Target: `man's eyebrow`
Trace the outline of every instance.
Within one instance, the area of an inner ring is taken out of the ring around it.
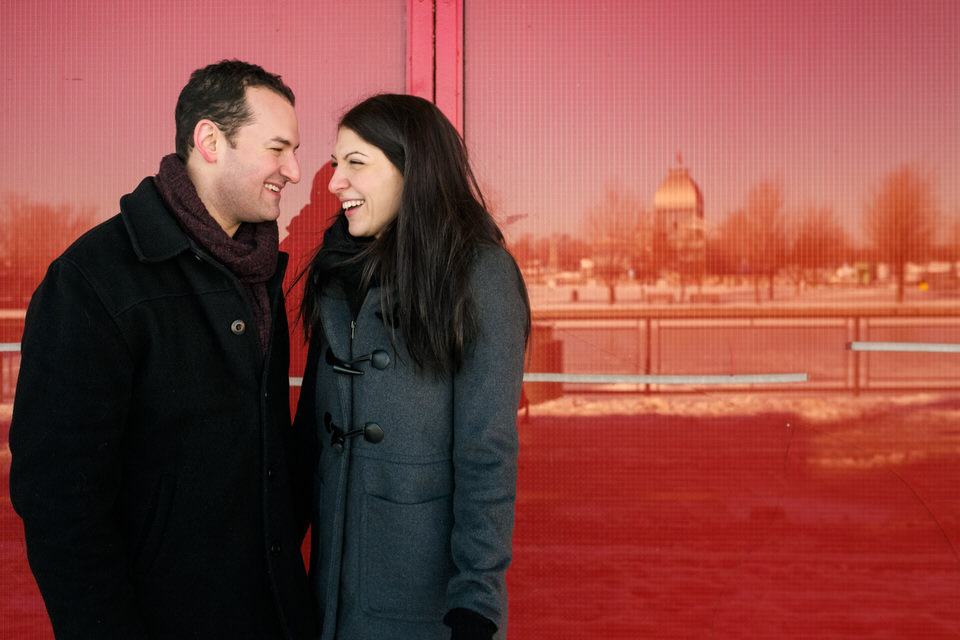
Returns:
[[[284,146],[293,147],[294,145],[287,139],[279,136],[275,136],[269,140],[270,142],[280,144]],[[293,148],[296,148],[300,145],[296,145],[298,146]]]

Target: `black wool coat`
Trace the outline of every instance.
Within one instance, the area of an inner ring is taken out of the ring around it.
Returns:
[[[253,317],[242,286],[232,273],[193,244],[164,206],[149,177],[121,201],[121,213],[85,234],[54,262],[29,304],[22,344],[22,359],[10,432],[12,503],[23,520],[29,560],[58,638],[295,639],[315,637],[315,613],[300,547],[309,520],[309,476],[290,424],[287,327],[281,290],[286,254],[269,283],[273,313],[273,333],[265,363]]]

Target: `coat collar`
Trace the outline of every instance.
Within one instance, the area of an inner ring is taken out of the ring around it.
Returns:
[[[320,320],[327,342],[333,353],[339,359],[348,360],[354,356],[353,350],[352,327],[362,325],[367,336],[372,324],[377,327],[382,326],[382,318],[379,313],[380,305],[380,287],[373,287],[369,289],[362,303],[356,319],[353,316],[346,298],[337,286],[332,286],[329,291],[319,298]]]
[[[160,262],[190,249],[190,240],[183,232],[174,218],[167,210],[154,184],[152,177],[146,177],[133,192],[122,197],[120,201],[121,216],[138,258],[144,262]]]
[[[319,302],[320,310],[320,321],[329,346],[333,353],[338,359],[347,360],[352,357],[351,334],[351,324],[353,320],[348,302],[344,296],[336,295],[322,295]]]
[[[131,241],[134,250],[139,260],[148,263],[154,263],[167,260],[185,251],[193,250],[193,244],[163,203],[151,176],[143,179],[133,192],[122,197],[120,201],[120,215]],[[268,291],[278,291],[287,266],[288,256],[285,252],[280,252],[276,271],[268,283]]]

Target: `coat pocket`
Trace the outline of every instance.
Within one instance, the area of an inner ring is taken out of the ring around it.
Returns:
[[[450,547],[452,523],[452,497],[446,482],[440,481],[434,489],[419,496],[412,495],[406,491],[386,491],[371,493],[369,483],[362,514],[361,565],[361,597],[363,610],[370,615],[409,621],[439,621],[445,613],[445,598],[447,585],[454,573]],[[397,473],[392,487],[417,486],[418,480],[414,476],[430,477],[435,481],[449,476],[449,461],[441,464],[413,465],[392,465]]]
[[[138,543],[135,548],[134,571],[141,576],[149,574],[156,566],[160,557],[168,526],[176,492],[176,479],[170,475],[163,475],[154,491],[146,512],[147,518],[138,537]]]

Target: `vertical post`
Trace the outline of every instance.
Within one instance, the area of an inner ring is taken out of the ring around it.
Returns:
[[[652,320],[650,316],[647,316],[645,320],[645,335],[646,342],[645,353],[645,360],[644,375],[651,375],[652,363],[651,359],[652,343]],[[647,383],[644,391],[649,395],[651,392],[651,385]]]
[[[463,127],[463,0],[407,0],[407,45],[406,92],[429,100],[435,103],[462,135]]]
[[[853,353],[853,393],[854,397],[859,397],[860,393],[860,352],[855,350]],[[858,342],[860,341],[860,328],[861,318],[858,316],[853,316],[853,341]]]
[[[434,0],[407,0],[406,77],[406,93],[434,101]]]
[[[436,0],[435,23],[435,103],[459,131],[463,135],[463,45],[464,37],[463,0]]]

